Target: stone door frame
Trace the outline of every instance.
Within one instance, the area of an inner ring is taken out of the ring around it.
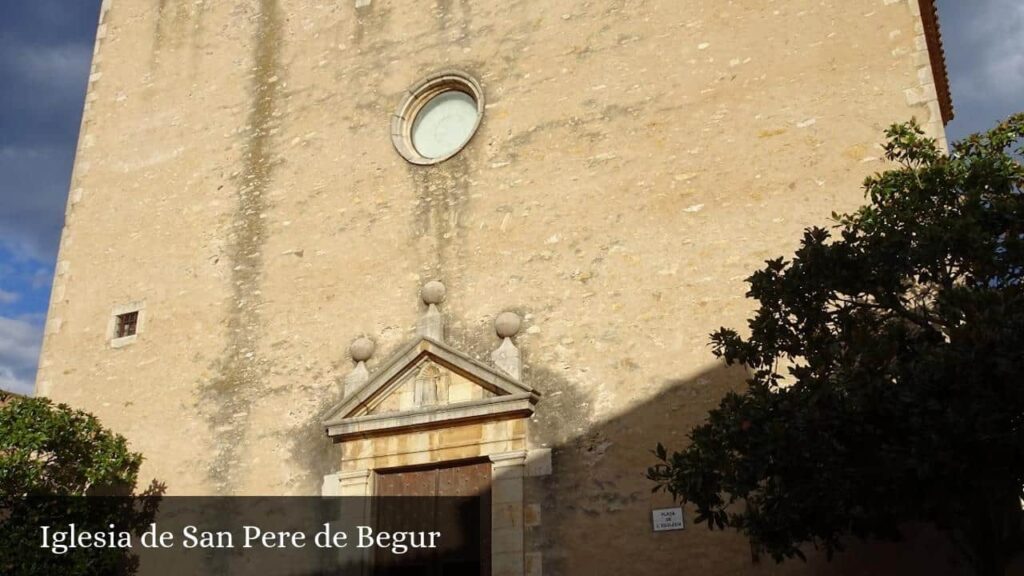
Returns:
[[[524,483],[528,453],[526,449],[485,455],[491,464],[491,576],[524,576],[526,559],[524,515]],[[347,496],[368,498],[374,495],[375,468],[367,468],[353,471],[325,475],[322,490],[322,496]],[[364,523],[370,518],[371,511],[367,505],[364,509],[343,511],[346,523],[353,525]],[[364,552],[358,560],[369,572],[372,564],[372,555]],[[438,465],[458,462],[457,459],[430,462]]]

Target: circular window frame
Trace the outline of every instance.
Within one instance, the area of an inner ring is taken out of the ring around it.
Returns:
[[[457,70],[448,70],[431,75],[408,89],[391,120],[391,136],[394,147],[405,160],[416,165],[431,165],[444,162],[462,151],[472,140],[476,134],[482,121],[484,109],[484,95],[481,86],[472,76]],[[463,92],[473,99],[477,107],[477,116],[469,136],[460,146],[446,155],[434,158],[425,157],[416,150],[412,138],[412,130],[418,115],[425,105],[440,94],[453,90]]]

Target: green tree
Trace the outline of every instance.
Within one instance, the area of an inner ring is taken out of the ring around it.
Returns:
[[[138,560],[130,550],[110,549],[79,550],[72,554],[57,555],[41,547],[41,525],[66,527],[69,523],[105,531],[110,524],[138,535],[153,519],[165,485],[154,480],[141,494],[134,494],[142,456],[129,450],[125,438],[103,428],[94,416],[44,398],[15,397],[0,392],[0,547],[0,574],[15,576],[34,574],[123,575],[136,572]]]
[[[945,156],[914,122],[890,127],[885,151],[894,168],[866,179],[867,204],[850,215],[834,215],[832,227],[807,229],[793,258],[771,260],[749,278],[748,296],[759,301],[746,337],[724,327],[710,336],[714,352],[728,363],[746,366],[750,377],[743,391],[728,394],[702,424],[690,432],[690,445],[671,455],[659,444],[648,478],[697,510],[696,520],[714,528],[735,528],[778,561],[802,556],[802,544],[823,548],[831,559],[846,537],[897,539],[906,523],[929,523],[950,534],[980,575],[1002,574],[1010,557],[1021,548],[1021,500],[1024,483],[1024,292],[1024,171],[1020,162],[1024,115],[1019,113],[988,132],[964,139]]]

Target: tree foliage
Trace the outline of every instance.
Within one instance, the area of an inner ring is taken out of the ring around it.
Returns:
[[[103,428],[95,416],[43,398],[14,397],[0,392],[0,481],[0,573],[12,576],[34,574],[133,574],[137,568],[137,559],[127,550],[87,550],[60,557],[41,547],[41,525],[66,528],[69,523],[106,531],[109,525],[138,534],[152,521],[165,486],[155,480],[140,494],[134,494],[142,455],[129,451],[125,438]]]
[[[964,139],[945,156],[913,121],[887,130],[886,156],[894,168],[865,179],[867,204],[852,214],[833,215],[834,226],[807,228],[793,258],[771,260],[749,278],[749,296],[760,305],[749,321],[749,337],[723,327],[711,336],[714,353],[728,363],[746,366],[750,377],[744,391],[728,394],[703,424],[691,431],[689,446],[670,455],[660,444],[648,477],[697,510],[697,520],[713,528],[735,527],[778,561],[802,556],[805,543],[821,547],[831,556],[847,537],[897,539],[904,524],[923,521],[946,531],[960,544],[979,574],[1001,574],[1010,555],[1021,548],[1021,499],[1024,482],[1024,287],[1024,171],[1021,161],[1024,115],[1019,113],[988,132]]]

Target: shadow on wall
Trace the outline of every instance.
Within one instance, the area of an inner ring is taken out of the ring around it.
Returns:
[[[544,574],[633,573],[651,570],[707,574],[763,574],[833,576],[871,576],[921,574],[957,576],[969,574],[947,537],[926,526],[907,527],[902,543],[849,541],[847,549],[828,562],[824,554],[808,548],[808,561],[792,560],[778,565],[770,556],[755,557],[748,540],[732,531],[709,531],[706,526],[693,524],[694,512],[690,506],[685,508],[686,527],[683,531],[652,532],[651,510],[675,506],[668,495],[651,493],[653,484],[644,477],[646,469],[656,461],[650,452],[660,440],[670,451],[686,446],[688,431],[702,422],[727,391],[743,389],[747,375],[743,369],[718,364],[692,378],[665,382],[660,392],[606,420],[588,425],[584,432],[548,442],[552,449],[553,475],[529,479],[530,501],[541,501],[542,519],[539,525],[527,528],[527,550],[540,550]],[[539,413],[551,408],[547,395],[539,406]],[[541,445],[545,438],[534,438],[535,445]],[[1024,574],[1017,568],[1007,574]]]

